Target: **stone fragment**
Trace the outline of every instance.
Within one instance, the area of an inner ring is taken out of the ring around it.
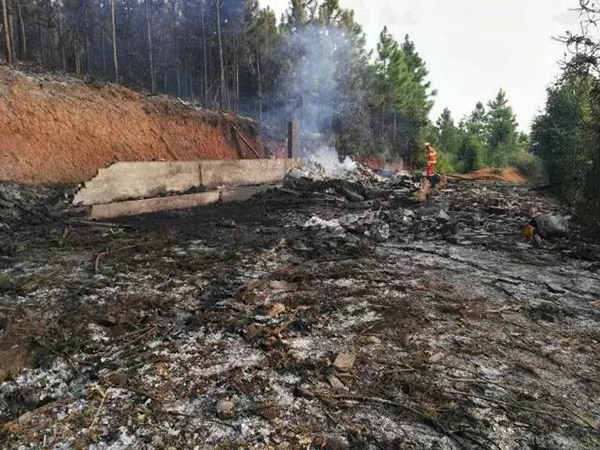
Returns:
[[[440,361],[444,356],[444,354],[442,353],[436,353],[429,358],[428,361],[432,363],[436,363]]]
[[[367,339],[368,341],[368,342],[374,345],[379,345],[381,344],[381,340],[377,337],[375,336],[371,336]]]
[[[338,354],[333,363],[333,366],[340,371],[346,372],[350,371],[353,367],[357,357],[353,354],[344,352]]]
[[[269,316],[271,317],[275,317],[279,315],[284,312],[285,312],[286,308],[282,303],[275,303],[271,308],[269,312]]]
[[[234,403],[228,400],[221,399],[217,403],[216,409],[218,417],[224,420],[231,419],[235,417],[235,407]]]
[[[328,380],[330,384],[334,389],[339,390],[347,391],[349,390],[339,378],[334,375],[329,375]]]
[[[442,209],[443,210],[440,210],[437,216],[437,220],[441,222],[448,222],[452,219],[451,218],[446,211]]]
[[[537,232],[542,238],[547,239],[559,237],[565,237],[568,233],[569,229],[568,224],[568,220],[564,217],[546,214],[535,217],[532,221],[532,223],[535,227]]]

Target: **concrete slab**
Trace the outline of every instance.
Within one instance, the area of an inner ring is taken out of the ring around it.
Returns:
[[[130,216],[159,211],[182,209],[190,208],[203,205],[207,205],[217,203],[220,199],[221,193],[217,191],[212,192],[155,198],[140,200],[135,200],[105,204],[92,205],[90,219],[95,220],[101,220],[125,216]]]
[[[135,200],[105,204],[93,205],[91,209],[90,219],[95,220],[104,220],[118,217],[131,216],[153,212],[191,208],[194,207],[213,204],[220,202],[227,203],[237,201],[244,201],[255,195],[266,191],[275,187],[274,185],[263,185],[199,193],[139,200]]]
[[[187,191],[195,187],[203,186],[209,188],[264,184],[282,181],[287,171],[300,165],[300,161],[283,159],[264,159],[262,160],[229,160],[158,162],[120,162],[99,171],[98,175],[87,183],[75,195],[73,203],[77,205],[85,205],[106,204],[125,200],[151,198],[160,195]]]
[[[202,186],[207,187],[252,185],[278,182],[282,181],[289,170],[300,165],[299,160],[285,159],[263,159],[259,160],[238,160],[232,161],[222,160],[200,161],[201,182]]]
[[[146,198],[174,192],[183,192],[200,185],[200,169],[198,161],[186,162],[118,162],[105,169],[100,169],[97,176],[86,183],[84,187],[76,193],[73,203],[77,204],[89,205],[114,202],[122,200]]]

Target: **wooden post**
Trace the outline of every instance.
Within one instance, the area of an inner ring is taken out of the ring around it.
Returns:
[[[288,123],[288,158],[292,159],[300,157],[300,146],[299,125],[299,121],[292,121]]]

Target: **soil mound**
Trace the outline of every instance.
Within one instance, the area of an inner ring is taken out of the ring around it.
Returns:
[[[526,179],[519,171],[511,167],[504,168],[484,168],[470,173],[453,175],[455,177],[472,180],[505,182],[512,183],[525,183]]]
[[[217,113],[197,109],[176,99],[159,96],[149,97],[118,85],[88,82],[73,77],[49,75],[34,75],[0,65],[0,180],[30,184],[69,183],[84,181],[94,176],[98,169],[118,161],[179,160],[256,158],[254,154],[241,141],[231,126],[232,123],[262,157],[263,151],[259,144],[255,125],[251,121],[230,117],[226,119]]]

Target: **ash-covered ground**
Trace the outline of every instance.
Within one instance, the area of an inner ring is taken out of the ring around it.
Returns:
[[[185,449],[242,448],[305,449],[599,449],[600,251],[573,218],[567,237],[526,241],[522,231],[531,218],[541,214],[569,215],[568,207],[526,186],[459,180],[444,181],[428,193],[425,185],[407,175],[381,179],[359,167],[360,175],[347,180],[315,179],[302,171],[291,175],[284,186],[247,202],[141,216],[109,226],[88,226],[62,211],[59,189],[36,189],[4,185],[0,210],[0,447],[11,449]]]

